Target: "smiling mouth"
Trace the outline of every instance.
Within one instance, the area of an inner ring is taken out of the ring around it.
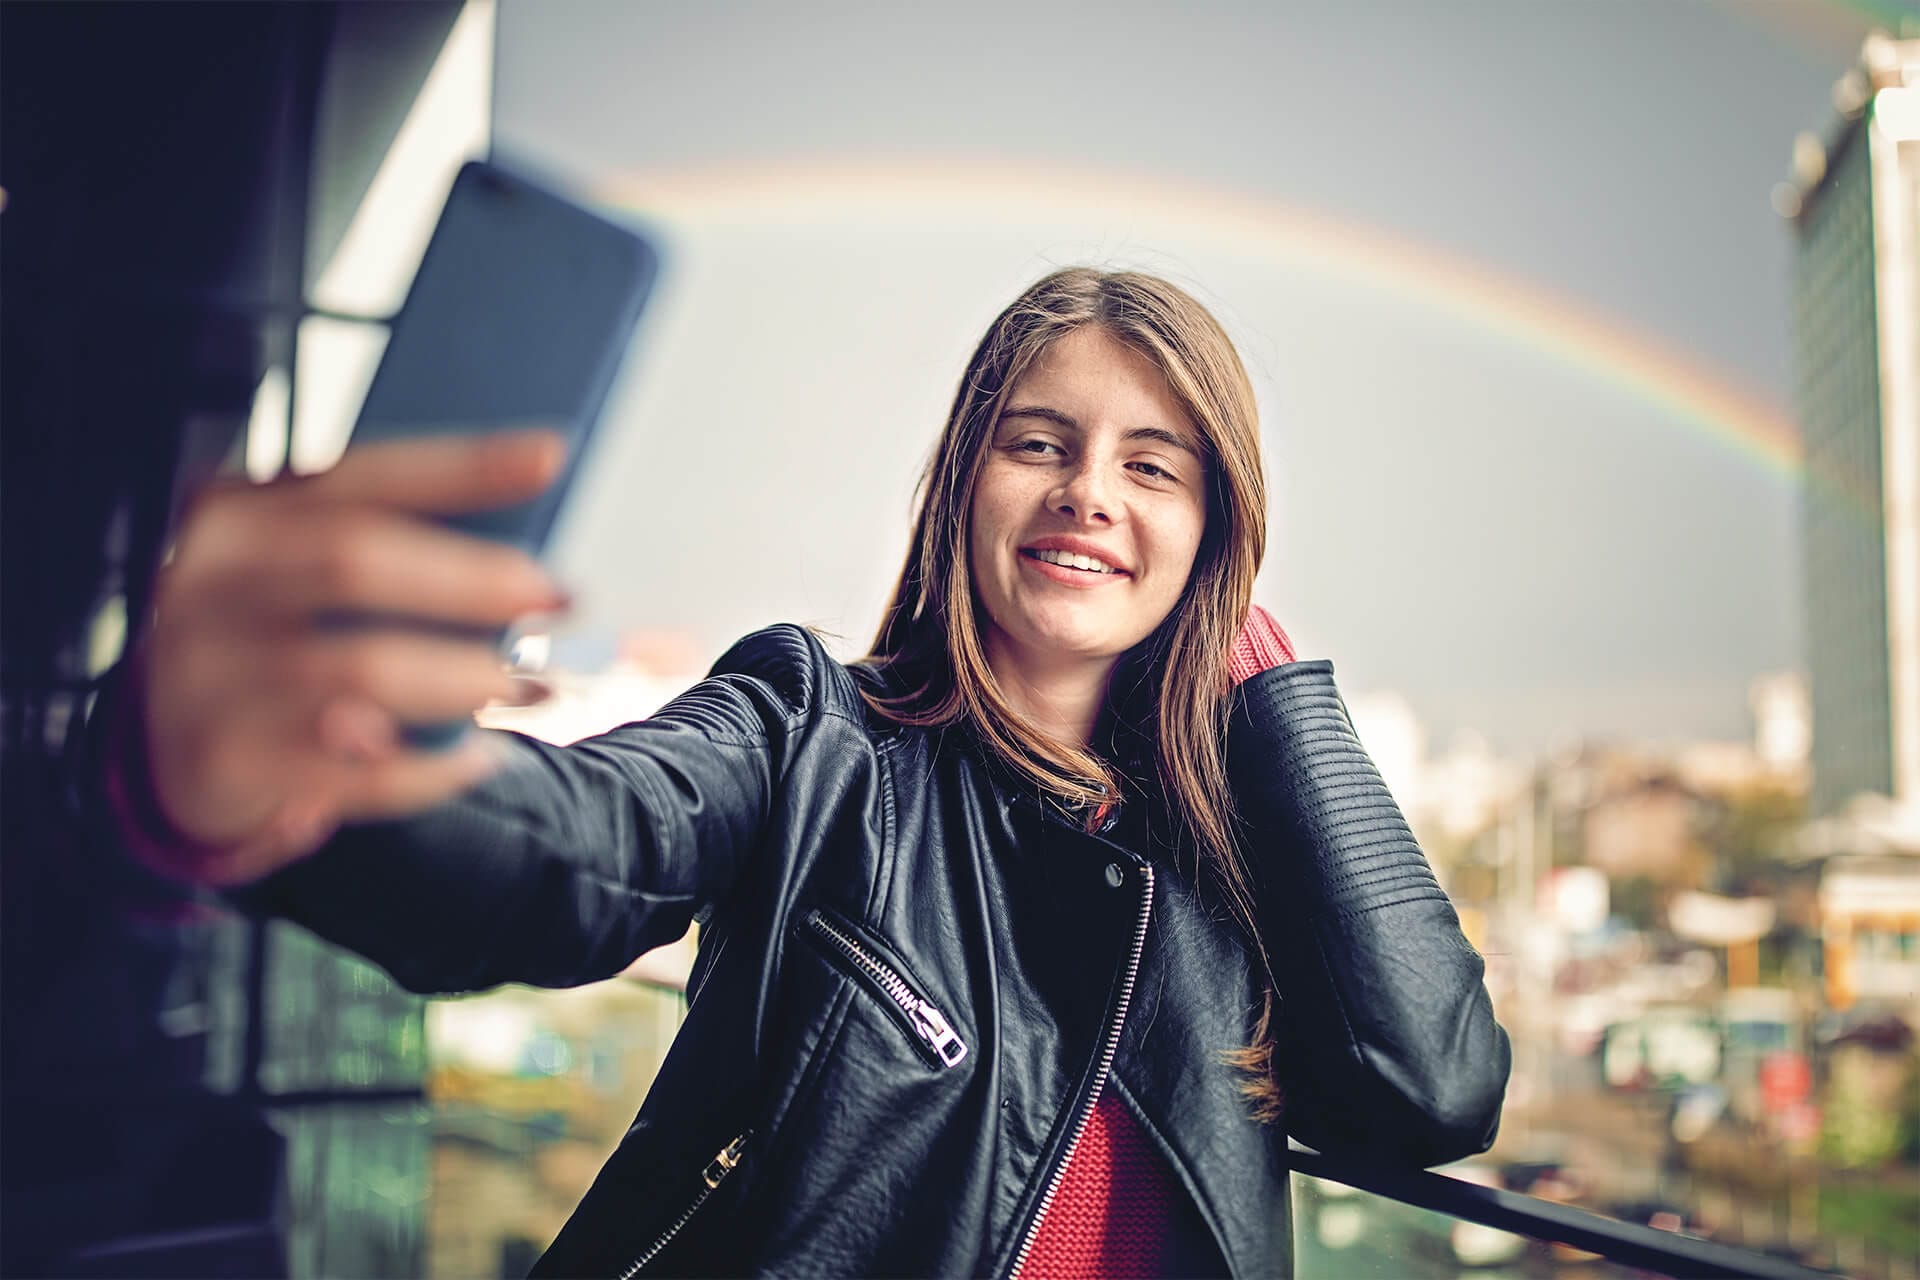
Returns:
[[[1022,549],[1020,554],[1025,557],[1063,568],[1094,574],[1111,575],[1122,575],[1123,571],[1095,557],[1063,551],[1027,549]]]

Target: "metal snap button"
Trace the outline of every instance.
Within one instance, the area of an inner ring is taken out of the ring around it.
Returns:
[[[1121,887],[1125,881],[1125,876],[1121,867],[1116,863],[1110,863],[1105,868],[1104,877],[1108,886],[1116,889]]]

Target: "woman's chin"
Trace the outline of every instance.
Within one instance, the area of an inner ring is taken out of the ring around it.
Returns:
[[[1032,660],[1048,663],[1073,663],[1116,660],[1128,648],[1105,629],[1082,627],[1042,627],[1032,630],[1023,647]]]

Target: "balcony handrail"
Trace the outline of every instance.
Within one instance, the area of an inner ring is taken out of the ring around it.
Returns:
[[[1624,1264],[1672,1276],[1751,1278],[1755,1280],[1832,1280],[1835,1274],[1739,1247],[1625,1221],[1521,1193],[1486,1187],[1432,1171],[1395,1169],[1349,1157],[1334,1156],[1291,1145],[1287,1161],[1295,1172],[1345,1185],[1406,1204],[1534,1238],[1568,1244]]]

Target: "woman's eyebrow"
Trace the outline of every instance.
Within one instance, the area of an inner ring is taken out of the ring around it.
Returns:
[[[1014,418],[1029,417],[1044,419],[1067,429],[1078,430],[1080,426],[1071,415],[1053,408],[1037,405],[1021,405],[1006,408],[999,417],[1001,421]]]
[[[1190,440],[1176,432],[1161,427],[1136,427],[1127,431],[1123,438],[1127,440],[1150,440],[1184,451],[1196,457],[1200,457],[1200,452]]]

